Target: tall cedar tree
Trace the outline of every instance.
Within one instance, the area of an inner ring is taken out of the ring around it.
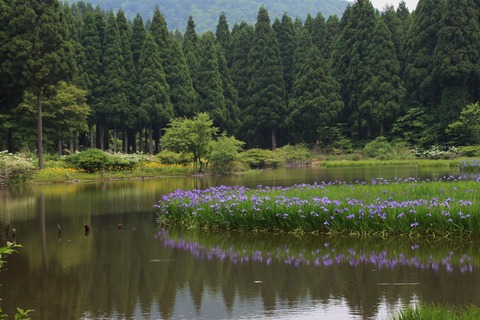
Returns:
[[[234,86],[230,70],[227,65],[227,62],[223,48],[218,42],[216,48],[217,59],[219,72],[222,83],[223,95],[225,100],[226,108],[226,119],[225,128],[228,133],[233,135],[237,134],[240,124],[239,112],[238,103],[238,95],[237,91]]]
[[[322,51],[325,44],[325,38],[326,26],[325,19],[321,12],[318,12],[313,22],[312,28],[310,32],[311,32],[312,40],[313,44],[317,46]]]
[[[148,33],[141,51],[138,63],[138,91],[141,103],[139,115],[142,123],[148,130],[149,134],[148,145],[150,154],[154,153],[153,135],[155,128],[161,128],[166,127],[167,123],[173,118],[173,109],[169,95],[169,89],[161,62],[160,51],[152,36]]]
[[[325,35],[324,44],[322,48],[320,48],[322,55],[326,61],[330,61],[331,57],[332,48],[340,31],[340,21],[336,15],[333,15],[328,18],[325,25]]]
[[[394,44],[389,30],[383,19],[377,17],[377,24],[373,32],[373,37],[367,52],[369,59],[369,74],[366,85],[363,91],[362,103],[359,107],[367,122],[369,131],[372,125],[378,128],[377,134],[385,135],[385,127],[389,127],[398,115],[400,110],[400,104],[405,93],[403,83],[400,77],[400,65],[396,57]]]
[[[247,91],[250,80],[250,71],[248,57],[251,47],[254,32],[254,28],[243,21],[241,24],[234,25],[232,32],[231,64],[231,75],[234,86],[237,90],[238,94],[238,105],[240,110],[240,114],[243,120],[246,114],[246,110],[249,100],[248,92]],[[241,130],[240,133],[245,133],[245,130]],[[240,137],[244,139],[245,135]]]
[[[135,87],[137,82],[134,65],[133,56],[131,49],[131,32],[129,24],[122,9],[117,12],[117,22],[120,35],[122,52],[126,74],[125,85],[126,83],[126,92],[129,104],[125,106],[126,116],[123,126],[123,138],[122,140],[124,152],[129,153],[130,141],[134,141],[133,131],[136,126],[136,121],[134,105],[135,99]],[[133,138],[129,140],[129,137]]]
[[[405,84],[408,95],[408,104],[413,107],[418,106],[424,108],[428,112],[433,113],[440,100],[440,87],[439,80],[434,74],[434,52],[437,45],[438,32],[440,29],[441,17],[443,10],[444,2],[435,0],[419,0],[417,7],[413,16],[412,25],[407,37],[407,52],[405,74]]]
[[[128,93],[128,76],[125,67],[125,63],[121,45],[121,40],[116,17],[111,11],[107,20],[107,24],[105,34],[105,49],[102,61],[104,69],[102,80],[102,92],[99,125],[101,137],[101,148],[104,149],[106,147],[103,140],[102,128],[113,129],[114,139],[114,152],[117,152],[117,130],[125,127],[128,116],[128,108],[130,104]]]
[[[469,95],[469,82],[478,83],[478,74],[475,74],[479,59],[479,43],[480,39],[479,34],[478,10],[471,10],[475,8],[473,0],[447,0],[442,19],[441,28],[438,33],[438,40],[435,52],[435,74],[439,76],[442,88],[442,93],[440,105],[439,119],[443,131],[455,119],[457,119],[462,109],[470,102],[477,102],[471,100],[472,94]]]
[[[200,85],[197,81],[198,78],[197,75],[199,67],[199,58],[201,58],[197,55],[198,41],[198,36],[195,29],[195,23],[192,16],[190,16],[187,23],[186,30],[183,36],[182,47],[183,52],[193,83],[195,90],[197,90],[197,87]]]
[[[297,31],[297,38],[296,42],[297,44],[294,55],[294,69],[295,81],[301,69],[304,65],[309,52],[313,44],[310,33],[303,27]]]
[[[62,80],[71,80],[75,70],[74,53],[67,26],[58,0],[41,1],[11,0],[11,7],[16,9],[11,14],[6,29],[10,31],[6,46],[6,64],[15,69],[20,77],[18,82],[35,95],[37,112],[37,142],[39,162],[39,168],[43,169],[44,165],[43,146],[43,121],[42,117],[43,109],[42,100],[52,94],[52,87]]]
[[[400,19],[399,15],[392,5],[387,5],[381,15],[382,18],[385,23],[390,31],[392,40],[394,44],[395,54],[400,66],[400,73],[403,80],[403,72],[405,65],[405,58],[406,38],[404,22]],[[408,8],[406,12],[408,15]],[[402,5],[405,5],[404,1]],[[399,7],[400,10],[400,4]]]
[[[312,145],[318,140],[322,138],[322,132],[335,125],[338,115],[343,107],[343,103],[339,92],[340,87],[337,81],[331,76],[326,64],[322,57],[319,49],[314,45],[312,45],[300,70],[295,81],[293,95],[290,105],[290,113],[288,121],[295,144],[303,142]]]
[[[349,123],[352,129],[356,129],[357,133],[352,130],[352,135],[357,135],[360,139],[363,135],[363,122],[366,115],[362,114],[359,108],[368,98],[363,92],[366,86],[369,81],[370,59],[365,53],[367,52],[372,40],[373,31],[375,27],[375,12],[372,5],[369,0],[358,0],[351,6],[347,7],[341,21],[341,30],[336,42],[332,56],[333,62],[333,71],[336,78],[341,84],[341,90],[342,98],[345,104],[344,115],[344,121]],[[367,126],[367,137],[371,132],[371,126]]]
[[[222,80],[219,72],[217,55],[215,45],[215,37],[213,33],[209,31],[204,34],[200,39],[196,51],[198,58],[199,67],[196,74],[196,89],[198,96],[199,111],[209,114],[214,123],[214,125],[222,130],[226,130],[227,113],[225,99],[223,93]]]
[[[231,38],[231,34],[229,28],[229,27],[226,16],[224,12],[223,11],[220,15],[218,23],[216,29],[215,36],[217,43],[219,43],[225,53],[225,57],[228,65],[230,66],[230,58]]]
[[[276,36],[270,24],[270,20],[267,10],[262,6],[259,11],[255,27],[255,31],[249,56],[249,61],[252,76],[248,88],[251,99],[247,111],[246,122],[255,140],[250,142],[250,144],[257,142],[260,146],[265,147],[269,145],[274,150],[277,144],[277,132],[284,127],[286,115],[285,92],[283,76],[283,69]]]
[[[282,17],[281,23],[277,18],[273,25],[274,30],[275,30],[279,45],[280,53],[282,60],[286,95],[288,100],[290,96],[293,89],[294,73],[294,56],[296,45],[295,32],[293,23],[290,17],[285,13]]]
[[[175,117],[193,117],[197,111],[196,102],[196,97],[190,73],[182,51],[178,42],[169,34],[165,20],[160,10],[156,8],[150,25],[149,30],[159,48],[163,66],[170,89],[170,97],[174,110]]]

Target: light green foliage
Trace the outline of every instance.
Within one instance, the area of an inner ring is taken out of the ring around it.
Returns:
[[[285,160],[286,165],[291,166],[302,166],[308,164],[312,157],[312,152],[307,146],[303,144],[297,145],[286,145],[280,148],[277,148],[274,152],[276,158]]]
[[[379,136],[374,140],[366,144],[363,150],[365,155],[368,157],[373,158],[383,159],[384,160],[389,158],[394,150],[390,143],[387,140],[384,136]]]
[[[188,153],[184,153],[176,152],[168,150],[162,150],[162,151],[157,154],[156,153],[156,158],[163,164],[185,164],[183,165],[190,163],[192,158],[192,154]]]
[[[207,158],[211,167],[212,171],[223,174],[231,172],[233,168],[234,162],[238,158],[238,154],[244,144],[244,142],[238,140],[232,136],[229,137],[224,133],[215,140],[210,142],[208,149],[208,153]]]
[[[413,151],[417,157],[427,159],[452,159],[458,156],[460,150],[456,147],[449,147],[448,149],[442,148],[438,145],[434,145],[427,149],[414,149]]]
[[[474,146],[465,146],[460,148],[459,152],[461,156],[470,157],[476,157],[480,156],[480,145],[476,145]]]
[[[282,162],[282,160],[276,157],[274,152],[270,150],[259,149],[253,148],[255,149],[250,149],[239,154],[239,160],[250,168],[253,169],[259,169],[274,168],[279,167]]]
[[[480,103],[473,103],[475,104],[470,104],[463,108],[458,119],[450,124],[447,128],[446,132],[450,137],[451,141],[456,145],[474,145],[480,143]]]
[[[167,149],[183,153],[192,153],[194,166],[196,172],[201,172],[203,168],[203,164],[202,160],[206,155],[208,151],[208,146],[217,132],[219,128],[213,127],[213,121],[207,113],[198,113],[193,119],[181,118],[176,118],[171,120],[161,141],[162,146]]]
[[[4,264],[6,263],[5,258],[5,257],[10,255],[14,253],[18,253],[17,249],[22,247],[23,246],[19,244],[15,244],[11,242],[7,242],[6,246],[0,247],[0,268],[3,268]]]
[[[35,170],[34,161],[20,154],[11,154],[6,151],[2,151],[0,154],[0,186],[7,185],[24,182],[32,176]]]

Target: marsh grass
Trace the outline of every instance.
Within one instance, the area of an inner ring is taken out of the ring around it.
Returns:
[[[215,229],[300,233],[314,233],[337,234],[356,236],[376,236],[384,238],[395,235],[406,236],[457,237],[470,238],[480,235],[480,207],[478,195],[479,181],[450,177],[434,180],[400,179],[388,180],[380,179],[350,184],[343,182],[332,182],[309,185],[303,184],[287,188],[279,187],[260,187],[253,189],[223,186],[201,190],[177,191],[163,197],[155,207],[158,215],[163,224],[176,224],[195,229]]]
[[[430,305],[422,305],[417,307],[412,307],[401,311],[392,319],[397,320],[465,320],[473,320],[480,319],[480,308],[476,306],[458,307],[453,307]]]

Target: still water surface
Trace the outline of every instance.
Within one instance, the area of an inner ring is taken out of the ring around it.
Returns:
[[[9,257],[6,269],[0,272],[0,305],[6,313],[13,315],[16,307],[34,309],[32,319],[335,319],[388,319],[400,308],[423,301],[439,304],[480,304],[480,279],[479,274],[480,252],[478,243],[443,241],[420,242],[405,238],[387,241],[309,236],[298,238],[293,236],[240,233],[216,233],[159,228],[152,208],[161,195],[179,189],[204,188],[221,184],[262,185],[288,185],[327,180],[352,181],[367,181],[374,178],[416,177],[430,178],[459,173],[445,170],[396,167],[322,169],[316,168],[275,170],[232,177],[170,178],[92,183],[41,185],[0,189],[0,221],[9,220],[17,232],[16,240],[23,245],[19,254]],[[90,233],[85,236],[83,223],[90,225]],[[57,225],[61,225],[61,235],[57,231]]]

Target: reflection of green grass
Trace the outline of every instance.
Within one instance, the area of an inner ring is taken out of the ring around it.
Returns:
[[[476,306],[456,307],[441,306],[431,305],[421,305],[417,307],[412,307],[401,311],[392,319],[399,320],[473,320],[480,319],[480,308]]]

